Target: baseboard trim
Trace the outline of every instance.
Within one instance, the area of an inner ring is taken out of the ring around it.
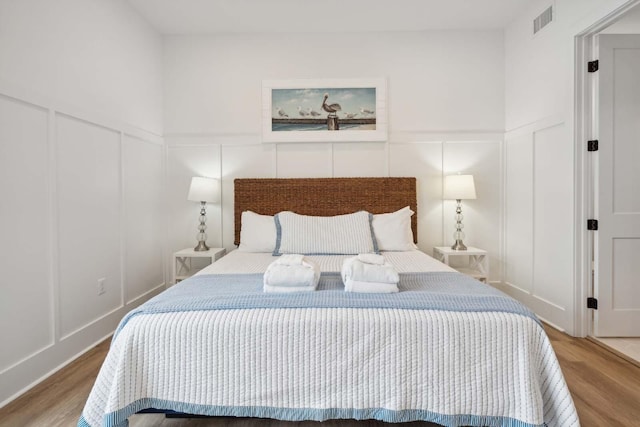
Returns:
[[[58,372],[104,341],[112,336],[114,332],[112,332],[99,339],[82,350],[39,378],[34,381],[17,392],[4,401],[0,403],[0,408],[2,408],[18,398]]]

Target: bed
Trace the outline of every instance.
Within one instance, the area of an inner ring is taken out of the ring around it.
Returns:
[[[151,409],[198,415],[272,418],[282,420],[375,419],[390,422],[428,421],[447,426],[579,426],[576,410],[551,345],[538,319],[525,307],[499,291],[455,271],[418,250],[381,252],[400,274],[400,292],[394,295],[345,293],[338,272],[346,255],[310,255],[323,271],[318,291],[298,295],[262,293],[261,278],[273,254],[233,251],[214,264],[129,313],[118,326],[109,351],[79,421],[78,426],[126,426],[131,415]],[[332,216],[363,210],[376,214],[394,212],[406,206],[417,212],[415,178],[340,178],[332,179],[235,179],[235,242],[240,244],[242,212],[249,210],[270,216],[287,209],[307,215]],[[417,241],[417,213],[410,222],[412,240]]]

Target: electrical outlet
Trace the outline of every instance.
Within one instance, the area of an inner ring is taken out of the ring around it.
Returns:
[[[100,278],[102,279],[98,279],[98,286],[97,291],[98,289],[98,295],[102,295],[106,293],[105,282],[106,282],[106,278]]]

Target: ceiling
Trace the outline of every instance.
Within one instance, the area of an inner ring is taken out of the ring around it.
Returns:
[[[348,32],[391,31],[415,31],[448,29],[457,30],[480,30],[505,28],[532,0],[128,0],[153,27],[163,34],[202,34],[223,33]]]

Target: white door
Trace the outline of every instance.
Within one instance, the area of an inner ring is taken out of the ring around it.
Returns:
[[[598,131],[599,149],[596,153],[596,216],[600,227],[595,233],[595,294],[598,300],[598,308],[595,312],[594,323],[594,334],[601,337],[612,336],[623,337],[640,336],[640,35],[599,35],[599,69],[597,73],[598,89]]]

